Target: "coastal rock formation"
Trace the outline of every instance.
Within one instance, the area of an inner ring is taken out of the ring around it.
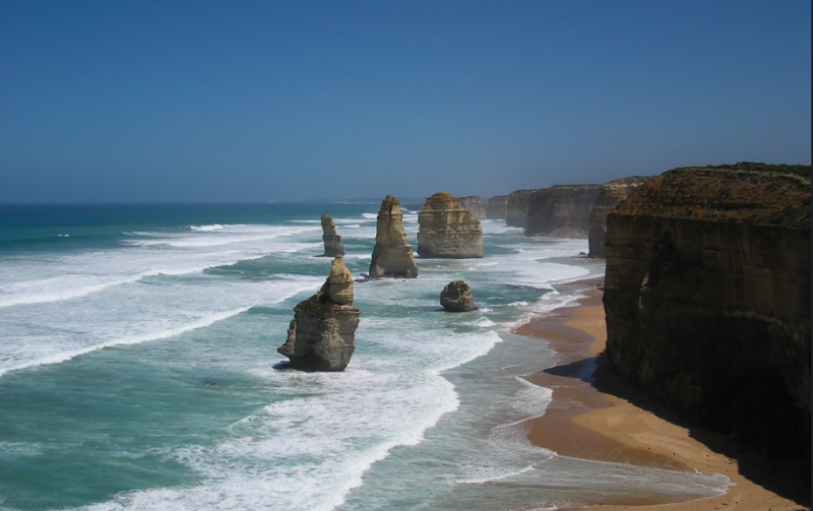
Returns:
[[[608,215],[606,242],[606,275],[604,301],[608,335],[606,352],[616,370],[696,421],[721,431],[732,432],[745,442],[782,453],[810,456],[811,333],[811,198],[810,167],[739,164],[715,168],[688,168],[671,170],[640,185]]]
[[[457,198],[446,192],[439,192],[428,198],[425,205],[418,215],[419,228],[418,239],[418,256],[429,258],[483,258],[483,236],[481,224],[474,215],[462,206]]]
[[[486,218],[486,210],[482,203],[480,196],[467,196],[465,197],[460,197],[459,201],[461,205],[472,213],[476,219],[481,220]]]
[[[382,202],[377,218],[376,233],[376,243],[373,251],[369,274],[373,278],[387,277],[414,278],[418,276],[418,269],[415,262],[411,246],[407,243],[407,238],[403,226],[403,214],[398,200],[388,194]]]
[[[612,209],[629,195],[632,190],[650,178],[633,176],[614,180],[601,185],[597,199],[590,214],[588,238],[589,247],[588,256],[601,258],[605,256],[604,247],[607,217]]]
[[[533,196],[539,189],[531,190],[518,190],[510,193],[507,200],[505,218],[507,227],[520,227],[525,228],[527,224],[529,207]]]
[[[600,185],[560,185],[536,191],[532,196],[529,206],[525,231],[525,236],[539,236],[559,238],[587,238],[589,226],[590,214],[599,192]]]
[[[491,219],[506,220],[506,209],[508,200],[508,196],[494,196],[489,199],[486,209],[486,218]]]
[[[325,214],[321,214],[321,222],[323,233],[322,237],[324,245],[324,257],[334,257],[338,255],[343,255],[345,252],[341,237],[337,234],[335,223],[331,217]]]
[[[440,295],[440,302],[446,311],[451,312],[464,312],[478,310],[474,302],[471,290],[468,284],[461,280],[457,280],[451,282],[445,286]]]
[[[342,256],[336,256],[331,265],[330,275],[318,293],[299,303],[294,309],[295,315],[289,326],[287,340],[277,351],[291,360],[287,367],[296,369],[322,371],[341,371],[346,368],[355,349],[355,332],[358,326],[360,311],[352,305],[354,297],[352,276],[344,264]]]

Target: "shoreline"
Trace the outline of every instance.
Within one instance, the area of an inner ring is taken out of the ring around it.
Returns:
[[[614,372],[605,356],[606,328],[602,300],[603,277],[566,284],[589,291],[588,297],[578,300],[579,305],[556,309],[551,316],[540,317],[514,329],[515,334],[545,339],[562,358],[558,365],[526,376],[527,382],[553,389],[552,400],[544,415],[530,420],[529,441],[534,445],[554,451],[563,456],[671,469],[723,474],[732,482],[726,493],[715,497],[685,502],[629,502],[590,506],[603,511],[630,509],[660,511],[770,510],[777,511],[794,511],[809,508],[809,485],[802,481],[793,462],[771,462],[752,452],[746,452],[724,435],[685,425],[677,413],[657,403],[642,390],[635,387]]]

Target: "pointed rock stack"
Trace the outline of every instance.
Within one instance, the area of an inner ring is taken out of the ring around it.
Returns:
[[[337,233],[335,223],[331,217],[325,214],[321,215],[321,222],[323,233],[322,237],[324,245],[324,257],[334,257],[338,255],[344,255],[345,251],[341,238]]]
[[[376,243],[373,251],[369,274],[373,278],[387,277],[406,278],[415,278],[418,274],[418,269],[414,259],[412,248],[407,242],[407,238],[403,226],[403,214],[400,207],[400,202],[388,194],[382,202],[377,218],[376,233]]]
[[[428,198],[423,208],[419,213],[418,253],[421,257],[432,258],[483,258],[483,236],[481,224],[472,213],[463,207],[457,198],[446,192],[439,192]]]
[[[330,275],[318,293],[301,302],[294,308],[295,316],[289,325],[287,341],[276,350],[290,359],[289,367],[295,369],[323,371],[341,371],[346,368],[355,349],[355,332],[358,326],[360,311],[353,306],[354,289],[352,276],[343,261],[343,256],[339,255],[332,261]]]

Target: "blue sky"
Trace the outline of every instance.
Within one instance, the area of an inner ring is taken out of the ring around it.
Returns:
[[[628,175],[654,175],[675,167],[752,161],[811,164],[811,2],[804,0],[573,0],[179,1],[40,1],[0,0],[0,202],[223,202],[428,196],[438,191],[487,197],[517,190],[573,183],[600,183]]]

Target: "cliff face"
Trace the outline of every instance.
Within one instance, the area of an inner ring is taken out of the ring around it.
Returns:
[[[722,431],[734,432],[746,442],[791,454],[809,453],[810,442],[811,280],[810,180],[799,177],[761,172],[707,169],[674,169],[637,187],[608,217],[606,244],[606,276],[604,300],[608,333],[607,354],[618,371],[699,422]]]
[[[337,256],[331,264],[330,275],[318,293],[294,307],[295,315],[289,326],[286,342],[277,351],[290,359],[288,367],[296,369],[323,371],[341,371],[346,368],[355,349],[355,332],[358,326],[360,311],[352,305],[354,297],[352,276],[344,264],[342,256]]]
[[[494,196],[489,199],[486,209],[486,219],[493,219],[506,220],[506,209],[508,200],[508,196]]]
[[[471,213],[476,219],[481,220],[486,218],[486,209],[483,205],[480,196],[468,196],[466,197],[460,197],[459,200],[460,204]]]
[[[373,278],[385,277],[414,278],[418,276],[418,269],[415,262],[411,246],[407,243],[407,238],[403,226],[403,214],[398,200],[388,194],[382,202],[377,218],[376,233],[376,243],[373,251],[369,274]]]
[[[418,253],[421,257],[432,258],[483,258],[483,235],[481,225],[471,212],[464,208],[456,198],[447,192],[439,192],[428,198],[423,208],[418,215],[419,228],[418,239]]]
[[[607,217],[614,207],[623,200],[638,186],[650,178],[633,176],[614,180],[601,185],[597,199],[590,214],[588,236],[589,249],[588,256],[601,258],[605,257],[604,247]]]
[[[505,218],[507,226],[525,228],[527,224],[529,207],[533,196],[538,190],[517,190],[509,194],[506,204],[506,209]]]
[[[525,232],[526,236],[540,236],[562,238],[587,238],[589,226],[590,213],[599,193],[599,185],[560,185],[536,191],[532,196],[529,206]]]
[[[323,233],[322,237],[324,246],[324,252],[323,256],[328,257],[334,257],[338,255],[343,255],[345,252],[341,237],[337,233],[335,223],[331,217],[325,214],[321,215],[321,222]]]

